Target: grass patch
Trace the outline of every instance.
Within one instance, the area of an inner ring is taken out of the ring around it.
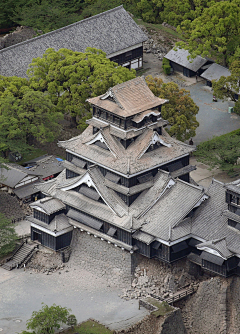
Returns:
[[[166,302],[160,302],[152,298],[149,298],[147,299],[148,303],[149,303],[158,308],[159,309],[151,313],[156,317],[163,316],[172,311],[173,311],[173,308]]]
[[[21,164],[22,164],[28,161],[36,158],[45,154],[47,154],[47,152],[43,150],[38,148],[34,148],[31,152],[28,153],[23,155],[23,159],[18,163]]]
[[[210,140],[208,140],[199,144],[196,151],[194,155],[197,159],[197,160],[209,165],[210,169],[215,168],[215,167],[219,168],[223,171],[227,172],[229,176],[233,176],[234,177],[240,175],[240,165],[237,165],[237,160],[240,155],[240,129],[228,133],[217,137],[214,137]]]
[[[63,333],[68,334],[73,334],[77,333],[82,334],[112,334],[113,332],[108,329],[104,326],[93,320],[89,320],[77,326],[72,329],[68,329],[68,330],[63,332]]]
[[[173,36],[178,39],[183,40],[185,40],[183,36],[177,32],[169,28],[162,26],[162,24],[153,24],[145,22],[141,19],[134,18],[135,22],[139,25],[141,25],[145,26],[148,30],[151,29],[156,31],[157,32],[164,32]],[[151,35],[151,32],[150,33]]]

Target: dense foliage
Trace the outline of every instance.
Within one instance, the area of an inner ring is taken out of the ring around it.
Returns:
[[[35,91],[29,87],[29,82],[25,79],[14,77],[9,78],[0,76],[0,151],[7,159],[9,151],[24,153],[30,149],[34,138],[41,142],[49,142],[55,139],[60,129],[58,122],[63,117],[62,113],[57,112],[55,105],[51,101],[47,93]]]
[[[212,168],[217,167],[224,171],[227,171],[229,174],[238,175],[240,174],[240,165],[237,165],[237,160],[240,156],[240,130],[236,130],[229,133],[218,137],[214,137],[213,139],[206,141],[198,145],[197,150],[195,154],[201,162],[205,163]]]
[[[123,4],[124,8],[132,13],[137,17],[141,17],[144,21],[152,23],[159,23],[166,22],[175,26],[179,25],[182,21],[187,20],[192,21],[201,15],[204,9],[220,1],[216,0],[209,1],[205,0],[177,0],[175,1],[169,0],[113,0],[109,1],[105,0],[70,0],[72,1],[63,0],[2,0],[0,6],[0,27],[5,27],[22,24],[35,28],[40,29],[44,32],[50,31],[85,18],[102,12]]]
[[[42,58],[35,58],[29,67],[28,73],[30,80],[30,88],[43,92],[47,92],[49,97],[58,110],[64,113],[69,113],[76,122],[77,118],[81,129],[85,126],[84,120],[90,117],[89,110],[89,106],[86,100],[87,98],[100,95],[106,92],[108,88],[131,79],[135,78],[135,70],[130,70],[120,66],[106,58],[106,54],[103,51],[92,48],[87,48],[85,53],[76,52],[66,49],[60,49],[58,52],[53,49],[48,49],[44,54]]]
[[[153,94],[161,98],[167,99],[170,101],[162,106],[161,113],[163,118],[169,122],[170,127],[168,131],[170,135],[175,137],[179,140],[185,141],[196,135],[195,131],[199,124],[196,119],[197,114],[199,109],[198,107],[191,98],[189,91],[183,89],[179,89],[178,85],[173,82],[165,83],[159,78],[154,78],[151,76],[147,76],[146,81]]]
[[[12,227],[10,219],[8,219],[3,215],[5,214],[0,213],[0,257],[4,256],[10,253],[14,250],[17,237],[14,227]],[[0,183],[1,181],[1,174],[0,176]]]
[[[220,63],[226,66],[231,60],[238,48],[240,40],[240,23],[239,19],[240,15],[240,0],[235,0],[231,1],[222,1],[218,3],[212,2],[210,8],[205,8],[200,16],[193,20],[186,20],[182,22],[179,30],[184,36],[187,42],[179,42],[177,44],[189,50],[191,55],[194,57],[197,55],[207,56],[217,60]]]

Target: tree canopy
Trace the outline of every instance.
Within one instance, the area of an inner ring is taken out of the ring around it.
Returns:
[[[89,107],[85,100],[91,96],[97,96],[106,92],[108,88],[131,79],[135,77],[135,70],[130,71],[126,68],[120,66],[106,58],[106,54],[100,50],[92,48],[87,48],[85,53],[76,52],[66,49],[60,49],[58,52],[53,49],[48,49],[44,54],[42,58],[35,58],[29,66],[28,74],[29,76],[30,88],[48,93],[49,97],[56,107],[58,111],[65,113],[70,113],[74,118],[83,119],[89,116]]]
[[[0,213],[0,257],[3,256],[4,256],[10,253],[14,250],[17,237],[15,230],[12,226],[11,224],[11,220],[6,218],[4,214]]]
[[[239,112],[240,105],[240,101],[238,101],[237,95],[239,94],[240,90],[240,60],[236,60],[230,65],[230,69],[231,75],[227,77],[222,76],[218,81],[213,81],[212,84],[214,92],[214,94],[217,98],[224,99],[229,99],[235,102],[236,102],[235,107],[235,108],[238,114]]]
[[[33,334],[53,334],[55,333],[55,329],[59,329],[61,325],[61,324],[65,324],[68,323],[68,318],[71,310],[64,307],[58,306],[55,304],[49,307],[49,306],[43,303],[41,304],[43,304],[42,308],[38,311],[34,311],[31,318],[27,322],[27,329],[34,330]],[[22,334],[28,333],[30,332],[23,331]]]
[[[2,95],[0,93],[0,150],[6,159],[9,151],[24,153],[29,150],[33,142],[33,138],[34,138],[41,142],[49,142],[54,140],[58,134],[60,127],[58,121],[63,117],[62,113],[56,111],[56,107],[55,107],[46,93],[30,90],[25,88],[27,92],[21,93],[13,88],[13,90],[16,96],[11,92],[9,92],[7,88]]]
[[[195,131],[199,124],[196,119],[199,108],[194,102],[191,98],[189,91],[184,89],[180,89],[176,83],[171,82],[167,83],[163,83],[162,79],[158,78],[154,78],[151,76],[147,76],[146,79],[148,86],[155,95],[161,98],[167,99],[170,101],[162,106],[161,113],[163,118],[169,122],[170,127],[168,131],[170,135],[175,137],[179,140],[184,141],[189,139],[195,136]]]
[[[186,20],[182,22],[178,30],[182,34],[187,41],[185,42],[178,42],[177,45],[189,50],[190,53],[193,58],[199,55],[211,57],[222,63],[225,67],[227,65],[239,46],[240,42],[240,23],[239,19],[240,15],[240,0],[229,1],[211,2],[211,6],[203,10],[202,14],[193,20]]]

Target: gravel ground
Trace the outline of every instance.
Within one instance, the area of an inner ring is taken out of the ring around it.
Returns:
[[[120,330],[128,327],[141,319],[149,313],[144,308],[138,309],[138,304],[137,300],[126,301],[120,298],[121,290],[114,288],[110,288],[106,285],[104,277],[98,277],[79,267],[72,267],[70,271],[66,268],[49,275],[28,270],[18,269],[8,272],[0,267],[0,331],[4,334],[14,334],[25,329],[26,320],[30,318],[33,311],[40,310],[42,302],[51,305],[55,303],[72,309],[72,313],[76,315],[78,323],[92,317],[113,330]]]

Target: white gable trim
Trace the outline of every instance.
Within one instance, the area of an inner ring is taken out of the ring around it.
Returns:
[[[34,209],[35,209],[42,212],[46,214],[48,214],[44,209],[36,205],[31,205],[31,208]]]
[[[114,96],[112,91],[110,87],[109,90],[101,97],[99,98],[102,100],[104,100],[108,98],[109,97],[113,98]]]
[[[208,252],[209,253],[217,256],[224,259],[224,260],[228,260],[222,256],[219,252],[211,248],[204,246],[201,247],[201,246],[198,247],[197,245],[197,249]]]
[[[68,227],[61,231],[55,232],[52,231],[37,224],[33,223],[31,223],[31,227],[33,227],[39,230],[55,237],[59,237],[57,236],[64,234],[73,230],[73,226]]]
[[[155,132],[152,137],[151,140],[145,150],[139,155],[138,159],[140,159],[146,152],[150,146],[151,145],[153,145],[157,143],[158,142],[162,145],[167,147],[171,147],[171,144],[169,144],[165,143],[163,139],[161,139],[157,133],[158,132]]]
[[[209,195],[208,197],[205,193],[195,205],[193,208],[199,207],[202,203],[203,202],[209,198]]]
[[[90,145],[96,143],[94,142],[99,141],[105,144],[109,150],[114,156],[115,158],[116,156],[112,150],[110,148],[108,144],[104,138],[101,132],[99,132],[96,137],[88,142],[86,142],[86,145]]]
[[[97,192],[101,198],[102,198],[106,205],[110,208],[112,212],[116,214],[116,213],[109,205],[102,196],[98,189],[97,188],[90,175],[89,172],[86,172],[82,177],[82,178],[73,184],[70,185],[65,187],[61,188],[61,190],[66,191],[70,190],[74,188],[83,184],[85,184],[89,187],[93,187]]]

